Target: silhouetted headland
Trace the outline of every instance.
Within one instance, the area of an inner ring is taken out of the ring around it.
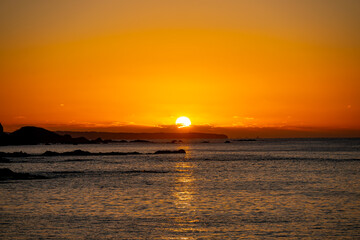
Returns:
[[[228,137],[223,134],[201,133],[191,133],[193,132],[187,133],[125,133],[103,132],[83,132],[63,131],[59,131],[56,133],[63,134],[67,134],[73,137],[85,137],[89,139],[95,139],[99,137],[103,139],[121,140],[128,139],[126,140],[147,139],[227,139]]]
[[[0,125],[0,146],[9,145],[25,145],[48,144],[96,144],[113,142],[113,140],[122,140],[117,142],[128,142],[124,139],[132,140],[131,143],[151,143],[151,141],[145,140],[138,140],[141,139],[227,139],[228,137],[222,134],[198,133],[123,133],[101,132],[66,132],[62,131],[58,132],[53,132],[42,128],[31,126],[23,127],[11,133],[5,133],[1,124]],[[111,140],[102,140],[104,139],[113,139]]]
[[[0,134],[0,145],[24,145],[47,144],[88,144],[107,143],[112,141],[110,140],[102,140],[101,138],[97,138],[93,140],[89,140],[84,137],[72,137],[69,135],[62,135],[42,128],[30,126],[26,126],[19,129],[13,132],[8,134],[1,131]],[[1,125],[0,130],[3,130]]]

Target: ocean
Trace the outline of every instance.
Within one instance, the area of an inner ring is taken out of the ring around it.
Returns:
[[[143,152],[139,155],[55,156],[7,157],[11,163],[0,163],[0,168],[8,168],[12,171],[44,176],[48,179],[8,180],[0,181],[0,239],[276,239],[360,239],[360,139],[260,139],[256,141],[233,141],[226,143],[222,140],[195,141],[173,144],[164,142],[144,143],[122,143],[73,145],[1,146],[0,152],[14,152],[21,151],[32,154],[40,154],[46,151],[64,152],[78,149],[91,152]],[[151,154],[159,150],[173,150],[184,149],[187,154]]]

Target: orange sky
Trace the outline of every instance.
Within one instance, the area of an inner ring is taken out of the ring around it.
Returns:
[[[288,128],[301,127],[343,129],[360,129],[360,0],[306,0],[300,1],[270,0],[208,0],[156,1],[152,0],[110,1],[71,0],[51,1],[1,0],[0,8],[0,121],[9,132],[21,125],[57,126],[57,129],[78,125],[80,129],[87,128],[130,125],[154,126],[174,124],[177,117],[184,115],[189,117],[194,125],[203,125],[217,127],[263,127]]]

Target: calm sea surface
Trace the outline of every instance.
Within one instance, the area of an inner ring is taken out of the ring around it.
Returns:
[[[360,139],[289,140],[283,139],[270,139],[251,142],[215,142],[205,143],[195,142],[178,144],[160,143],[135,143],[84,145],[16,146],[0,147],[0,152],[23,151],[29,153],[42,153],[48,150],[61,152],[79,149],[95,152],[131,152],[152,153],[158,150],[186,149],[187,154],[108,156],[76,156],[9,158],[12,163],[0,163],[0,167],[22,172],[46,176],[50,179],[0,181],[0,239],[271,239],[275,238],[292,239],[360,239]]]

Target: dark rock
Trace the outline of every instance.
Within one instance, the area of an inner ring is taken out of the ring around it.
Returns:
[[[12,162],[8,159],[1,157],[0,158],[0,163],[9,163]]]
[[[90,141],[84,137],[79,137],[77,138],[72,138],[71,142],[69,143],[76,144],[87,144],[92,142]]]
[[[223,143],[232,143],[230,141],[226,141]]]
[[[256,141],[256,139],[235,139],[237,140],[233,140],[236,141]]]
[[[10,145],[10,138],[9,138],[8,134],[4,133],[0,133],[0,146],[3,146]]]
[[[19,151],[21,152],[8,153],[0,152],[0,157],[26,157],[31,156],[30,154],[23,152]]]
[[[41,155],[44,156],[58,156],[59,154],[59,153],[51,151],[46,151],[46,152]]]
[[[59,153],[59,152],[46,151],[45,153],[41,154],[41,156],[93,156],[110,155],[133,155],[142,154],[138,152],[107,152],[103,153],[103,152],[94,153],[86,151],[80,150],[76,150],[72,151]]]
[[[84,156],[91,155],[91,153],[87,151],[80,150],[76,150],[74,151],[61,153],[61,155],[68,156]]]
[[[145,140],[134,140],[129,142],[136,143],[151,143],[151,141]]]
[[[8,142],[9,144],[9,138],[8,134],[7,134],[3,132],[3,128],[0,122],[0,146],[9,145]]]
[[[58,132],[56,133],[42,128],[30,126],[23,127],[10,134],[4,133],[0,123],[0,145],[25,145],[48,144],[75,144],[73,145],[82,144],[94,144],[116,142],[127,142],[123,141],[102,140],[101,137],[109,139],[138,139],[130,142],[135,143],[151,143],[151,141],[145,140],[138,140],[141,139],[210,139],[214,138],[219,139],[226,139],[227,135],[217,134],[195,133],[108,133],[86,132]],[[182,140],[174,140],[173,143],[182,143]],[[95,140],[89,140],[84,137],[88,137]]]
[[[95,155],[97,154],[93,154],[87,151],[78,150],[74,150],[74,151],[59,153],[60,152],[46,151],[46,152],[41,155],[43,156],[84,156]]]
[[[47,177],[36,175],[34,175],[26,173],[18,173],[14,172],[11,170],[7,168],[0,168],[0,180],[21,180],[38,179],[46,179]]]
[[[155,152],[154,154],[172,154],[185,153],[187,152],[183,149],[178,149],[180,150],[173,150],[175,151],[169,150],[160,150]]]
[[[42,128],[27,126],[28,127],[23,127],[10,134],[0,133],[0,145],[21,145],[52,144],[58,144],[56,143],[65,144],[82,144],[97,143],[101,143],[104,141],[100,138],[93,141],[90,141],[84,137],[73,138],[68,134],[63,136],[51,131]]]
[[[104,143],[104,142],[100,137],[96,139],[91,141],[91,143],[97,144]]]
[[[92,152],[84,151],[79,149],[77,150],[66,152],[61,152],[47,151],[41,154],[29,154],[22,152],[8,153],[0,152],[0,157],[14,157],[45,156],[99,156],[120,155],[138,155],[143,154],[145,153],[135,152]],[[180,150],[160,150],[152,154],[182,154],[186,153],[186,151],[182,149],[178,149]]]
[[[10,138],[11,137],[14,144],[18,145],[30,145],[42,143],[59,143],[63,141],[63,137],[55,133],[42,128],[34,127],[29,127],[23,127],[10,134]]]

